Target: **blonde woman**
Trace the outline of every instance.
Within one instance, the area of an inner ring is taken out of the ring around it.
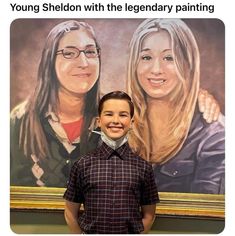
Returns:
[[[195,39],[189,27],[180,19],[148,19],[139,25],[134,34],[130,46],[130,52],[128,76],[128,92],[132,96],[136,111],[135,118],[136,124],[133,128],[133,134],[130,139],[130,145],[147,160],[154,164],[155,178],[159,191],[182,192],[213,193],[224,193],[224,126],[222,121],[224,117],[220,113],[219,120],[210,124],[205,122],[198,108],[197,104],[200,82],[200,57],[198,47]]]

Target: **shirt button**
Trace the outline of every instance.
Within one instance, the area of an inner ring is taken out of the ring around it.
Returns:
[[[70,160],[68,158],[66,161],[66,164],[69,164],[70,162]]]
[[[176,169],[173,173],[173,176],[175,176],[179,173],[178,172]]]

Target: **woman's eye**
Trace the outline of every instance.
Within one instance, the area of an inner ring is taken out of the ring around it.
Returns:
[[[168,55],[164,57],[163,60],[168,61],[173,61],[173,57],[170,55]]]
[[[147,55],[143,55],[145,56],[141,56],[142,61],[143,60],[147,60],[145,61],[151,60],[152,57]]]
[[[64,51],[64,53],[63,53],[65,58],[70,59],[75,58],[76,57],[76,53],[75,53],[71,51]]]
[[[72,52],[65,52],[63,53],[67,56],[73,56],[75,54]]]
[[[86,50],[85,53],[88,54],[96,54],[96,51],[92,50]]]

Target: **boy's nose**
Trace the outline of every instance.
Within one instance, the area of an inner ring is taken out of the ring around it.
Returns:
[[[114,116],[113,119],[113,123],[119,123],[119,117],[118,116]]]

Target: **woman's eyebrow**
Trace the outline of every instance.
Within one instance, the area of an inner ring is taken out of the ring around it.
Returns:
[[[143,48],[142,50],[141,48],[141,52],[146,51],[150,51],[152,49],[147,48]]]
[[[97,45],[93,44],[87,44],[86,46],[85,44],[85,48],[89,47],[93,47]],[[69,45],[65,46],[65,48],[77,48],[77,47],[72,45]]]
[[[164,52],[171,51],[171,49],[165,49],[161,52]]]
[[[151,49],[149,48],[144,48],[140,50],[142,51],[140,52],[151,51]],[[170,47],[169,49],[167,48],[165,49],[161,52],[171,51]]]

